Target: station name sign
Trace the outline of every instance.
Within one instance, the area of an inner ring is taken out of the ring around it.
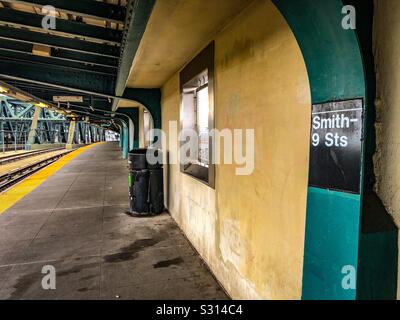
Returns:
[[[350,100],[313,105],[312,114],[311,148],[310,161],[310,186],[353,193],[360,193],[362,149],[363,121],[363,99],[356,99]]]
[[[83,102],[83,97],[81,96],[53,96],[53,101],[56,102]]]

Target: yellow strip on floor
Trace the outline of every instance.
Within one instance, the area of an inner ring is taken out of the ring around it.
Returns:
[[[53,163],[48,166],[25,179],[21,182],[12,187],[0,195],[0,215],[15,204],[20,200],[27,195],[44,182],[51,176],[68,163],[80,154],[92,147],[101,143],[101,142],[82,147],[64,156],[57,161]]]

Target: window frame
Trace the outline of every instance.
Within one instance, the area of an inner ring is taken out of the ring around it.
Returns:
[[[209,102],[208,129],[209,131],[213,130],[215,126],[214,119],[215,89],[214,67],[215,51],[215,43],[212,42],[204,49],[180,72],[180,93],[181,97],[180,106],[180,130],[184,128],[183,122],[184,96],[184,86],[189,82],[199,76],[207,69],[208,81],[208,94]],[[215,164],[212,163],[213,145],[211,134],[209,140],[209,163],[208,168],[197,164],[192,164],[186,165],[180,164],[180,169],[181,173],[185,174],[214,189],[215,189]],[[181,148],[184,142],[180,142]]]

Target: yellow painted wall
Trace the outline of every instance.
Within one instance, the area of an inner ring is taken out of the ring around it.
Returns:
[[[376,67],[377,83],[377,98],[376,102],[377,114],[376,130],[377,138],[377,150],[374,161],[375,167],[375,172],[377,180],[375,188],[377,193],[383,202],[388,212],[392,215],[397,226],[400,227],[400,136],[400,44],[400,1],[394,0],[375,0],[374,37],[374,50]],[[400,276],[399,279],[399,288],[398,292],[400,292]]]
[[[300,299],[301,295],[309,153],[311,105],[310,89],[305,64],[300,50],[290,28],[270,0],[258,0],[249,6],[215,37],[216,55],[216,89],[215,120],[217,129],[255,129],[255,172],[249,176],[235,176],[236,165],[220,165],[216,167],[216,189],[214,190],[190,177],[180,173],[179,165],[170,165],[168,169],[166,204],[170,212],[228,292],[234,299]],[[163,129],[168,131],[169,120],[179,121],[180,98],[178,73],[163,86],[162,105]],[[170,154],[178,151],[168,148]]]

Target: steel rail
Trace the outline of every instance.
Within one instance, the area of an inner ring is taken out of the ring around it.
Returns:
[[[2,165],[20,160],[38,155],[56,151],[61,150],[66,148],[63,147],[59,147],[61,148],[55,148],[39,150],[32,151],[20,154],[7,156],[4,157],[0,157],[0,165]]]
[[[2,175],[0,177],[0,193],[6,190],[17,183],[52,163],[56,161],[67,154],[75,150],[66,150],[66,152],[62,153],[56,155],[40,161],[36,163],[28,165],[24,167]]]

